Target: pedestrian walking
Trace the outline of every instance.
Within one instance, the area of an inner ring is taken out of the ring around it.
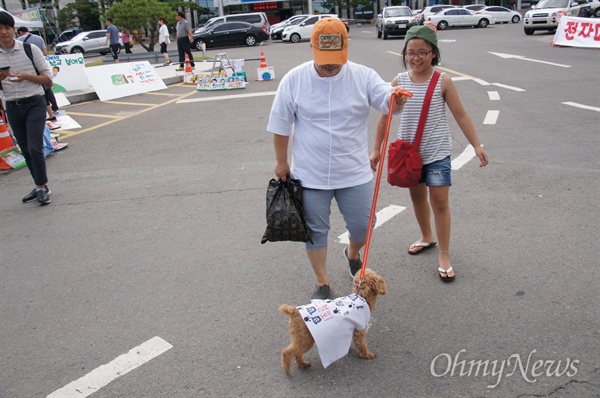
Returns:
[[[281,79],[271,110],[267,128],[273,135],[276,163],[274,170],[276,176],[285,182],[289,177],[300,180],[303,186],[302,195],[305,217],[313,242],[306,242],[305,247],[308,259],[316,277],[316,285],[310,299],[326,299],[330,297],[330,283],[326,268],[331,201],[334,197],[344,218],[349,234],[350,245],[344,249],[343,254],[352,277],[363,267],[359,252],[365,244],[373,193],[372,181],[373,177],[369,161],[367,123],[371,107],[378,111],[388,114],[390,97],[393,90],[374,70],[348,60],[348,36],[346,27],[338,18],[322,19],[314,25],[310,40],[314,59],[292,69]],[[406,97],[401,96],[395,99],[394,113],[399,112],[406,101]],[[293,130],[291,167],[288,159],[288,146]]]
[[[105,44],[109,46],[111,54],[115,63],[119,63],[118,54],[120,52],[119,33],[118,29],[113,23],[112,18],[107,18],[106,21],[107,27],[106,32],[107,30],[107,35],[106,39]]]
[[[46,99],[47,105],[46,111],[49,117],[46,120],[50,122],[49,127],[52,131],[61,127],[57,123],[57,118],[55,114],[59,109],[56,99],[51,86],[44,86],[44,94]],[[18,36],[17,40],[27,43],[36,45],[42,52],[44,56],[48,55],[47,47],[43,38],[37,35],[31,34],[26,26],[22,26],[17,29]]]
[[[419,150],[423,164],[421,180],[417,186],[409,188],[415,214],[422,236],[409,247],[408,253],[415,256],[432,248],[437,244],[439,248],[439,276],[445,282],[453,281],[455,277],[449,254],[451,221],[449,206],[449,190],[451,183],[451,159],[452,139],[445,109],[447,105],[461,130],[474,149],[482,167],[488,165],[488,156],[481,146],[474,125],[464,108],[452,79],[443,72],[435,87]],[[409,29],[405,37],[405,43],[402,53],[404,67],[409,70],[398,74],[392,81],[392,86],[401,86],[413,93],[413,97],[407,100],[402,113],[398,134],[398,138],[412,143],[415,137],[426,92],[434,71],[433,67],[439,63],[441,56],[435,31],[427,26],[417,26]],[[371,165],[374,170],[380,159],[380,147],[384,137],[387,115],[382,115],[379,120],[374,147],[371,157]],[[437,239],[437,243],[430,224],[430,214],[433,210]]]
[[[121,40],[125,49],[125,53],[128,54],[132,54],[131,47],[131,36],[127,31],[126,29],[122,29],[121,34]]]
[[[43,137],[45,129],[46,115],[46,104],[43,85],[52,85],[52,71],[42,52],[37,46],[15,40],[15,32],[14,19],[8,12],[0,11],[0,77],[1,87],[6,103],[6,113],[8,121],[21,150],[35,185],[34,189],[21,200],[27,202],[37,200],[40,205],[48,205],[51,201],[51,192],[47,184],[48,182],[45,158],[43,148]],[[32,59],[27,55],[30,50]]]
[[[178,11],[176,19],[177,17],[178,22],[176,26],[176,40],[178,49],[179,57],[179,66],[176,70],[180,71],[184,71],[185,55],[187,54],[189,58],[192,69],[195,67],[194,59],[191,53],[191,43],[193,43],[193,37],[190,24],[185,18],[184,12]]]
[[[159,26],[160,24],[159,33],[160,53],[164,55],[165,61],[164,65],[170,65],[171,61],[168,54],[167,47],[170,42],[170,36],[169,31],[167,25],[167,20],[161,16],[158,20]]]

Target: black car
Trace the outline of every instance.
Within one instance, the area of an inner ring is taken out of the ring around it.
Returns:
[[[260,27],[244,22],[226,22],[193,34],[194,46],[197,50],[202,50],[203,42],[207,48],[214,47],[222,47],[240,45],[254,46],[259,42],[265,41],[269,39],[269,35],[267,31],[264,27]]]

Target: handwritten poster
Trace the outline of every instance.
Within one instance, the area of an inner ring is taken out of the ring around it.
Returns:
[[[148,61],[141,62],[121,63],[85,68],[85,73],[101,101],[105,101],[137,94],[165,89],[167,88],[162,80]]]
[[[50,65],[53,75],[53,92],[57,93],[66,92],[70,92],[78,90],[86,90],[91,86],[84,71],[85,67],[84,56],[81,54],[65,54],[63,55],[50,55],[46,56],[46,59]]]

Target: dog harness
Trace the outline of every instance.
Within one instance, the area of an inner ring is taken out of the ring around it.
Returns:
[[[370,318],[370,310],[365,299],[358,295],[352,293],[351,295],[330,300],[314,300],[309,304],[297,307],[316,343],[321,361],[325,368],[348,353],[352,340],[354,330],[363,330],[368,326]]]

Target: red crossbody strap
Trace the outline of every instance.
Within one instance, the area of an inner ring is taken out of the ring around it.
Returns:
[[[441,74],[439,71],[435,70],[434,71],[429,84],[424,101],[419,121],[415,138],[412,144],[413,146],[413,150],[418,151],[420,146],[421,141],[429,110],[431,101],[435,87],[438,81]]]

